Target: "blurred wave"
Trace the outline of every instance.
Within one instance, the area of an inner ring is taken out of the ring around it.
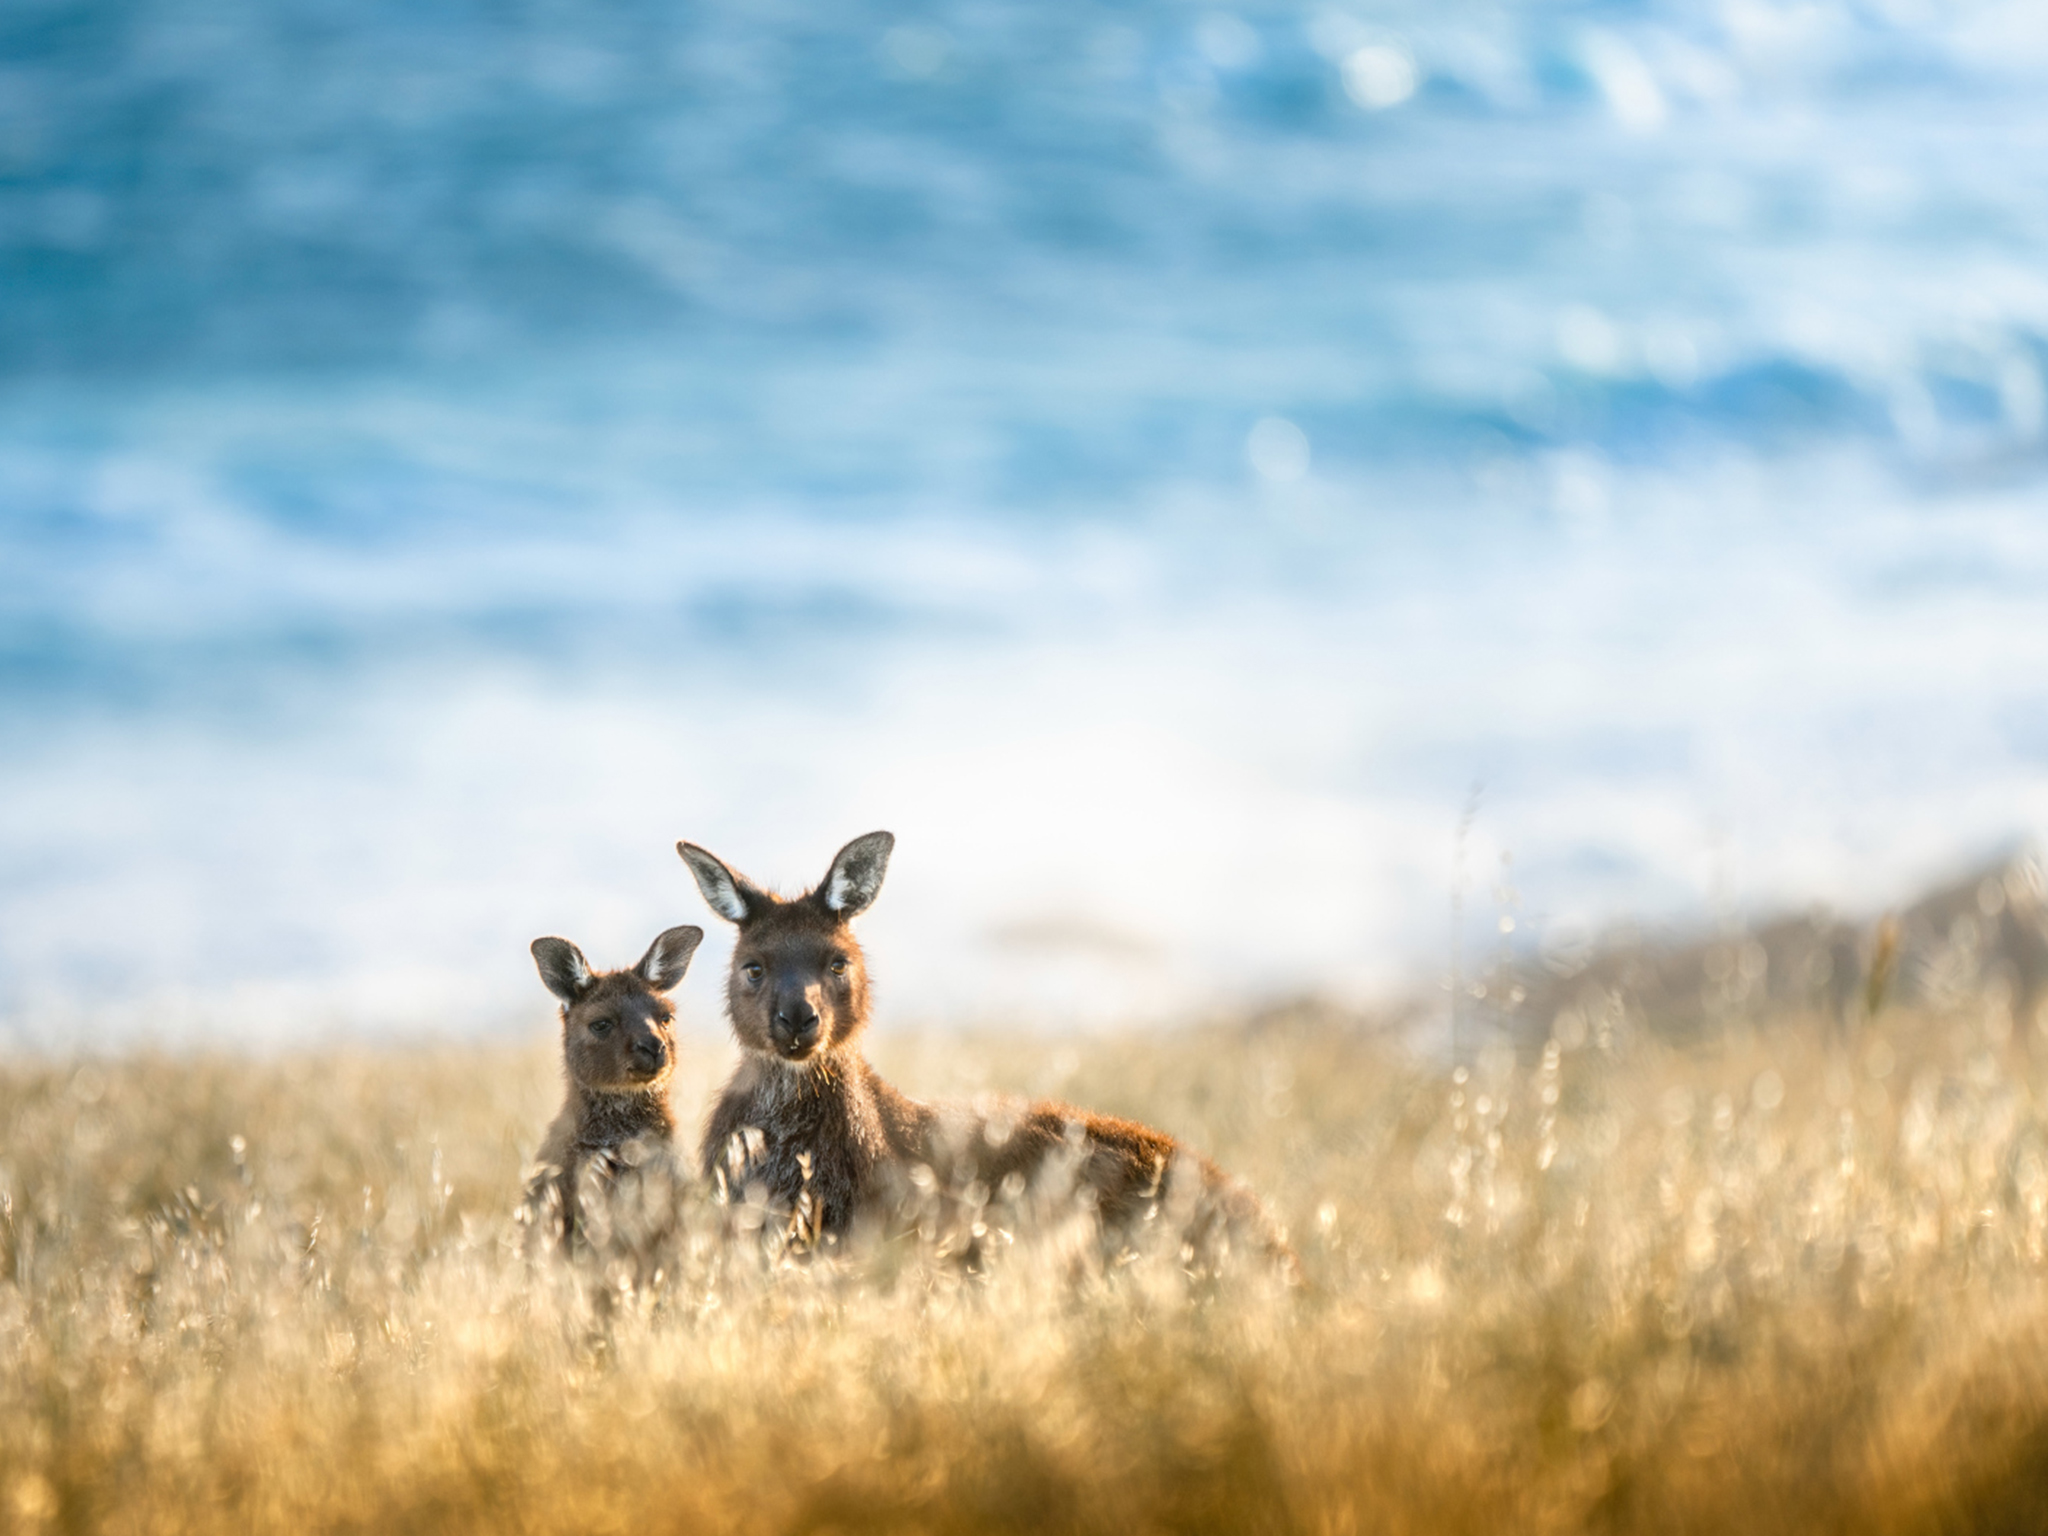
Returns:
[[[1545,5],[1498,9],[1261,7],[1241,15],[1148,4],[1055,16],[1025,5],[940,5],[895,26],[887,7],[771,12],[752,6],[180,5],[123,2],[15,6],[5,24],[0,361],[11,375],[205,374],[277,367],[479,368],[571,349],[690,359],[672,400],[735,450],[691,459],[727,476],[793,435],[758,392],[812,354],[891,358],[927,389],[1001,351],[1014,360],[994,398],[955,407],[1005,441],[968,458],[1024,495],[1142,480],[1199,441],[1203,411],[1299,408],[1322,463],[1435,451],[1476,431],[1658,452],[1689,440],[1869,436],[1985,457],[2041,438],[2044,24],[2023,4]],[[871,442],[867,463],[792,465],[803,488],[905,490],[934,476]],[[1064,397],[1064,374],[1129,371],[1102,415]],[[1231,468],[1232,431],[1188,467]],[[1161,388],[1177,378],[1193,411],[1162,412]]]
[[[932,841],[926,896],[902,893],[906,1005],[991,1011],[1188,1006],[1212,988],[1381,983],[1442,946],[1457,808],[1475,777],[1489,782],[1486,858],[1513,851],[1518,897],[1556,917],[1858,894],[2048,823],[2040,730],[2048,391],[2048,21],[2024,3],[1534,4],[1511,7],[876,6],[22,3],[0,18],[0,916],[0,1013],[187,991],[203,1014],[221,981],[320,989],[385,968],[416,1013],[505,1007],[504,932],[613,924],[622,951],[679,889],[654,856],[682,832],[810,869],[838,837],[890,816]],[[1010,970],[998,997],[981,981],[1005,931],[1130,933],[1129,948]],[[1216,892],[1202,915],[1160,911],[1161,890]]]

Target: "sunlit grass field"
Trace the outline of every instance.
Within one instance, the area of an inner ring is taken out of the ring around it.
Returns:
[[[1027,1091],[1144,1118],[1179,1133],[1260,1189],[1292,1235],[1307,1284],[1290,1291],[1253,1267],[1195,1284],[1164,1250],[1105,1274],[1025,1232],[975,1273],[905,1237],[835,1262],[773,1262],[715,1212],[689,1204],[659,1280],[622,1291],[622,1271],[533,1252],[514,1216],[524,1167],[560,1097],[549,1048],[20,1063],[0,1067],[0,1531],[1258,1532],[2023,1532],[2048,1526],[2048,1116],[2028,1041],[1992,998],[1941,1016],[1890,1011],[1845,1033],[1804,1018],[1748,1021],[1681,1053],[1626,1016],[1574,1020],[1550,1049],[1492,1050],[1455,1074],[1368,1030],[1314,1015],[1087,1042],[977,1038],[879,1042],[877,1065],[912,1092]],[[691,1124],[730,1058],[706,1046],[691,1057],[676,1097]]]

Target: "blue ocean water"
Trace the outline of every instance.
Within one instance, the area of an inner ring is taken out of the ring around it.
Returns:
[[[898,1008],[936,1018],[1149,1016],[1293,989],[1388,990],[1442,967],[1451,911],[1531,945],[1631,916],[1705,921],[1813,898],[1866,907],[2048,820],[2048,14],[2014,0],[1323,6],[292,3],[13,3],[0,23],[0,1018],[17,1037],[461,1025],[545,1007],[523,970],[526,938],[562,930],[621,960],[699,907],[668,847],[688,835],[791,885],[871,823],[904,836],[890,898],[872,918]]]

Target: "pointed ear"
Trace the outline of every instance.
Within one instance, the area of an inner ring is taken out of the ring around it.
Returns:
[[[852,840],[837,854],[818,893],[828,910],[849,918],[863,911],[873,903],[880,891],[894,843],[893,833],[877,831]]]
[[[691,959],[704,936],[703,930],[694,924],[669,928],[658,936],[635,968],[638,975],[657,992],[666,992],[674,988],[684,977]]]
[[[592,983],[592,973],[580,949],[569,941],[556,937],[542,937],[534,941],[530,947],[543,982],[549,991],[566,1004],[575,1002]]]
[[[706,850],[685,840],[677,844],[678,853],[689,867],[707,904],[719,915],[734,923],[744,923],[764,906],[763,893]]]

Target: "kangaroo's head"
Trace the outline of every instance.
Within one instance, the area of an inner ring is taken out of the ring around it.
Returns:
[[[852,1044],[868,1021],[868,984],[862,951],[850,928],[851,920],[875,902],[895,840],[886,830],[856,838],[838,852],[821,884],[801,897],[785,900],[761,889],[703,848],[684,841],[677,846],[711,909],[738,926],[728,983],[728,1008],[739,1042],[747,1049],[786,1063],[801,1063]]]
[[[671,928],[660,934],[634,968],[594,973],[576,945],[558,937],[540,937],[530,945],[544,985],[561,1001],[565,1060],[571,1081],[587,1090],[604,1093],[648,1092],[665,1088],[674,1066],[673,1013],[667,994],[682,980],[704,931],[690,925]]]

